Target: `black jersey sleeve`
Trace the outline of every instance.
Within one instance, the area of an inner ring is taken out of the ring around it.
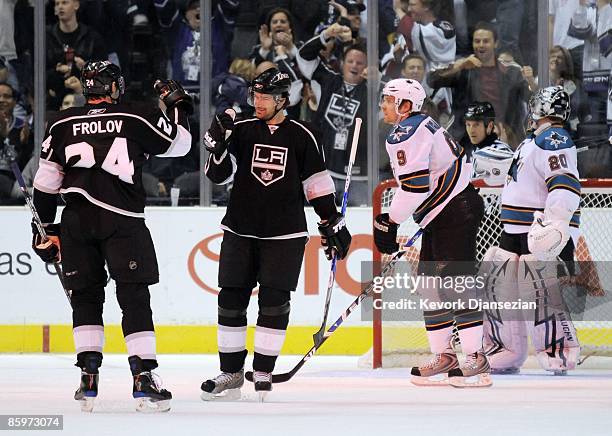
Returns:
[[[327,219],[336,212],[335,199],[335,187],[332,179],[325,166],[324,153],[318,140],[315,130],[303,122],[292,120],[303,132],[304,142],[304,147],[302,154],[300,173],[304,194],[306,198],[313,207],[318,216],[323,219]]]
[[[140,117],[142,124],[142,142],[145,152],[160,157],[177,157],[186,155],[190,151],[192,137],[188,129],[188,124],[184,113],[180,110],[171,111],[169,116],[164,113],[161,109],[151,109],[143,113]]]
[[[63,153],[57,145],[57,140],[53,138],[48,127],[41,148],[39,167],[35,175],[33,184],[34,188],[33,197],[34,206],[39,214],[41,221],[45,224],[54,222],[57,208],[57,196],[61,187],[64,177],[64,162]],[[53,120],[49,120],[48,126],[53,126]]]

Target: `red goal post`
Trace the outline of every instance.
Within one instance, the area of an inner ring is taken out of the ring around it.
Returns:
[[[612,179],[582,179],[581,184],[582,189],[581,208],[581,235],[576,251],[576,261],[612,261],[612,231],[609,227],[612,222]],[[502,228],[499,216],[499,204],[501,187],[490,187],[478,180],[474,184],[478,189],[485,202],[485,214],[477,239],[477,258],[481,259],[487,249],[498,241]],[[607,321],[580,322],[581,326],[577,326],[583,347],[591,354],[612,356],[612,322]],[[395,355],[428,353],[423,325],[406,322],[411,327],[394,326],[401,336],[405,336],[405,344],[394,344],[388,352]],[[387,352],[385,340],[385,324],[381,319],[381,310],[373,309],[373,347],[371,351],[372,367],[378,368],[383,366],[383,356]],[[378,185],[373,194],[373,219],[379,214],[387,211],[394,192],[397,187],[395,180],[386,180]],[[398,240],[404,242],[414,234],[418,228],[415,223],[410,220],[398,228]],[[413,262],[418,261],[420,240],[414,246],[407,250],[404,261]],[[389,256],[382,255],[373,244],[372,248],[374,265],[379,265],[387,261]],[[591,284],[600,285],[597,270],[594,266],[588,277]],[[374,298],[381,298],[380,294],[375,294]],[[608,319],[612,320],[612,311]]]

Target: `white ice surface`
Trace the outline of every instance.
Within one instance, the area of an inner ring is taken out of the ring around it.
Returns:
[[[529,370],[517,376],[494,376],[494,387],[485,389],[456,389],[449,387],[418,388],[410,384],[407,369],[369,370],[357,369],[355,357],[314,356],[292,381],[275,386],[266,403],[259,404],[248,382],[243,389],[243,401],[206,403],[198,399],[202,380],[218,374],[217,356],[207,355],[159,355],[159,372],[167,388],[173,393],[172,410],[164,414],[142,415],[134,411],[131,396],[131,382],[126,355],[105,355],[100,378],[100,393],[93,414],[81,414],[78,403],[71,398],[79,380],[79,370],[73,366],[74,357],[70,355],[0,355],[0,414],[64,414],[64,435],[93,436],[102,435],[163,436],[202,435],[208,436],[303,435],[315,436],[458,435],[612,435],[612,370],[578,370],[566,377],[555,377],[538,370]],[[287,371],[298,359],[298,355],[279,359],[276,370]],[[41,433],[20,431],[20,435]]]

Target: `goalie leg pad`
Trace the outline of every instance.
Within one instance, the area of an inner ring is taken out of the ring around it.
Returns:
[[[519,261],[519,288],[522,300],[535,305],[535,310],[527,309],[523,312],[525,316],[529,333],[536,352],[539,364],[546,370],[561,373],[568,370],[575,369],[580,353],[580,346],[575,329],[561,291],[559,276],[559,269],[565,267],[562,261],[538,261],[534,255],[522,255]]]
[[[526,327],[520,310],[502,309],[486,309],[484,319],[484,349],[489,361],[493,373],[516,373],[527,359],[528,344]],[[485,288],[486,302],[509,302],[518,300],[519,294],[517,277],[519,256],[516,254],[498,247],[490,247],[485,254],[481,268],[480,275],[487,278]]]

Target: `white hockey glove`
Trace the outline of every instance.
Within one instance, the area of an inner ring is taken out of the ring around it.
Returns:
[[[509,149],[507,150],[492,146],[487,146],[473,152],[474,164],[474,171],[473,180],[483,179],[487,185],[492,186],[504,185],[510,167],[512,162],[514,153]]]
[[[556,259],[568,242],[570,235],[568,222],[563,220],[547,220],[544,213],[537,211],[534,214],[534,220],[528,233],[528,247],[531,253],[539,260],[544,261]]]

